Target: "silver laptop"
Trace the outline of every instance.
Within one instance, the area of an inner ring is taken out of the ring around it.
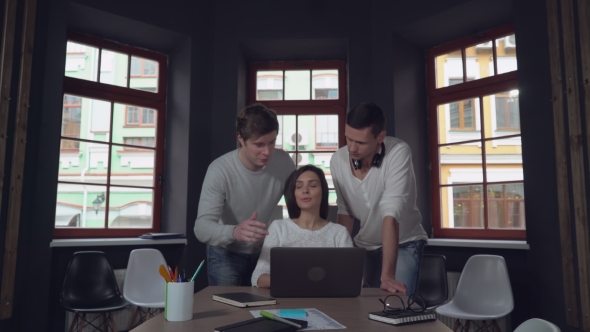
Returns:
[[[271,262],[271,297],[355,297],[359,295],[361,290],[365,255],[365,248],[325,248],[275,247],[270,250]]]

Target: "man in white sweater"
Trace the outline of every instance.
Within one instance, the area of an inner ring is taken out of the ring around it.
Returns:
[[[242,110],[236,120],[237,137],[241,147],[218,158],[210,164],[202,188],[194,231],[198,240],[207,244],[207,268],[209,285],[231,286],[250,285],[251,274],[256,265],[263,241],[268,232],[266,228],[271,221],[271,215],[282,195],[286,179],[296,169],[293,160],[282,150],[275,150],[275,143],[279,125],[275,112],[261,104],[253,104]]]
[[[345,132],[347,146],[341,148],[332,156],[330,168],[337,194],[338,222],[352,232],[354,217],[360,221],[360,230],[354,238],[355,245],[367,249],[364,276],[366,287],[379,287],[390,292],[415,293],[422,253],[427,237],[421,225],[421,215],[416,205],[416,188],[410,148],[406,143],[396,137],[386,137],[385,127],[386,119],[381,109],[375,103],[361,103],[348,111]]]

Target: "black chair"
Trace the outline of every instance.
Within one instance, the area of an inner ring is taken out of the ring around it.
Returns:
[[[444,255],[433,255],[425,254],[422,258],[417,293],[423,296],[427,308],[433,308],[443,304],[447,301],[448,295],[448,289],[446,269],[445,263],[446,259]]]
[[[60,302],[66,310],[74,312],[75,316],[69,328],[70,332],[76,327],[78,331],[83,331],[85,324],[91,325],[95,330],[101,328],[93,323],[97,318],[102,318],[101,326],[107,331],[117,331],[111,313],[125,308],[130,305],[123,297],[119,289],[112,269],[103,252],[95,251],[75,252],[69,262],[60,298]],[[86,314],[99,314],[90,321],[86,319]]]

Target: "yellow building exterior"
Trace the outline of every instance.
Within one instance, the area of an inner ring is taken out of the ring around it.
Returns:
[[[518,105],[518,90],[496,92],[491,95],[483,95],[437,106],[438,124],[438,141],[440,184],[440,200],[442,228],[484,228],[484,197],[483,192],[487,190],[488,214],[488,228],[501,228],[524,229],[524,201],[522,167],[522,154]],[[516,43],[513,35],[465,48],[465,61],[463,61],[461,50],[436,57],[436,84],[437,88],[463,83],[465,69],[467,81],[475,80],[516,70]],[[496,64],[494,65],[493,41],[496,46]],[[484,179],[487,184],[484,189]]]

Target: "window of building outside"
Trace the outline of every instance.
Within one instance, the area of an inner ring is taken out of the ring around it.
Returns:
[[[516,42],[513,25],[507,25],[436,47],[429,51],[427,64],[429,87],[429,104],[433,226],[434,237],[485,239],[524,239],[526,235],[525,222],[521,140],[517,77]]]
[[[163,162],[164,121],[166,93],[166,57],[161,54],[82,34],[69,32],[65,61],[63,106],[54,237],[112,237],[135,236],[148,232],[160,231],[161,200],[162,194],[160,184]]]
[[[299,62],[268,62],[251,64],[249,77],[250,81],[249,103],[259,102],[276,111],[278,115],[279,131],[276,142],[276,148],[288,152],[297,167],[312,164],[322,169],[326,175],[329,188],[329,201],[331,205],[336,205],[336,196],[330,170],[330,160],[334,152],[340,147],[344,145],[344,130],[346,110],[346,78],[344,61],[301,61]],[[283,198],[278,204],[283,207],[283,217],[289,217]]]

